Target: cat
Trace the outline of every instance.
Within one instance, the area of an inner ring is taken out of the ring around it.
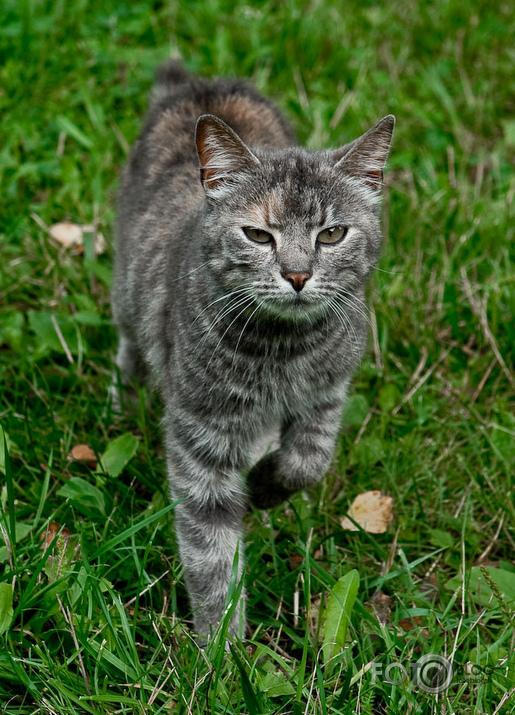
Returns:
[[[112,306],[120,341],[116,361],[123,386],[133,378],[145,379],[160,392],[164,406],[164,428],[171,499],[178,501],[175,511],[176,534],[197,635],[208,640],[224,616],[231,577],[243,574],[243,519],[249,504],[267,509],[321,480],[332,459],[349,381],[365,350],[367,338],[365,287],[381,253],[380,205],[383,171],[392,138],[395,118],[389,114],[364,135],[339,149],[311,152],[300,148],[287,121],[276,107],[243,81],[228,79],[209,81],[193,76],[171,60],[159,69],[146,123],[131,152],[120,188]],[[245,635],[245,595],[243,591],[229,624],[230,634]],[[272,427],[279,432],[279,446],[258,459],[253,451]]]

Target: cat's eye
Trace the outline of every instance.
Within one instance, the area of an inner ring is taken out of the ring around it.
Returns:
[[[273,242],[273,235],[263,230],[249,227],[243,227],[243,230],[246,236],[251,240],[255,242],[264,244]]]
[[[333,245],[339,242],[344,239],[348,231],[348,227],[342,226],[336,226],[325,229],[318,234],[317,239],[318,242],[325,245],[326,244]]]

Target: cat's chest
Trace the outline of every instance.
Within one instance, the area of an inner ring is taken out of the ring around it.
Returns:
[[[268,358],[250,358],[241,361],[228,376],[227,384],[232,380],[239,390],[247,393],[250,403],[259,411],[280,417],[287,413],[301,412],[315,404],[339,382],[338,370],[320,369],[320,356],[315,353],[284,357],[279,354]]]
[[[211,414],[230,413],[262,423],[271,420],[281,420],[289,414],[302,413],[334,393],[348,376],[350,366],[349,357],[352,353],[344,337],[336,330],[301,330],[279,331],[272,326],[261,325],[235,331],[223,329],[214,330],[205,338],[191,340],[191,333],[184,333],[182,341],[175,341],[174,381],[190,399],[201,405]]]

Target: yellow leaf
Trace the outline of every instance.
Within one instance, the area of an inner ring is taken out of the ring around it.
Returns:
[[[364,530],[368,532],[377,534],[386,532],[388,523],[393,520],[393,498],[384,495],[379,491],[375,490],[363,493],[357,496],[350,507],[348,514]],[[341,518],[341,527],[346,530],[357,531],[358,527],[347,517]]]

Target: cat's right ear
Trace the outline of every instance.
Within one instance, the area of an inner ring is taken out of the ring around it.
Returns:
[[[201,182],[207,194],[215,196],[222,190],[233,185],[241,175],[246,173],[253,166],[257,166],[260,162],[234,131],[225,122],[213,115],[207,114],[202,116],[197,120],[195,139],[200,165],[200,174]]]

